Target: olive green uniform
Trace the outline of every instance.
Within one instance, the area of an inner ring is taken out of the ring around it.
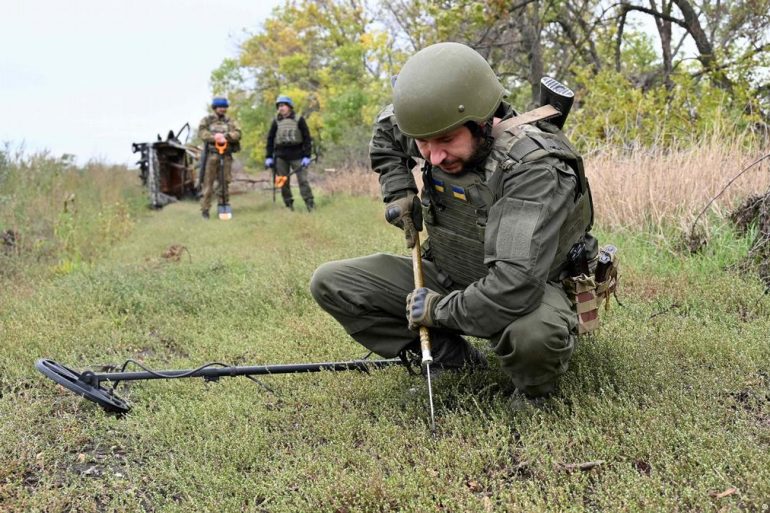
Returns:
[[[489,338],[503,368],[520,391],[537,396],[551,391],[557,377],[565,372],[577,341],[577,315],[560,282],[566,275],[567,254],[573,243],[584,240],[590,257],[596,254],[596,241],[588,233],[593,212],[582,170],[582,163],[557,129],[551,135],[529,124],[498,139],[486,160],[475,169],[454,176],[429,166],[423,170],[424,184],[421,196],[428,237],[425,250],[425,287],[445,295],[434,308],[432,335],[435,362],[460,366],[472,351],[458,334]],[[408,329],[405,314],[406,295],[414,289],[410,258],[381,254],[323,264],[314,274],[310,288],[317,302],[343,325],[351,336],[372,351],[390,358],[415,342],[418,334]],[[417,189],[410,170],[419,155],[414,140],[401,133],[389,107],[378,117],[370,147],[371,167],[379,173],[383,198],[387,203]],[[508,119],[516,113],[503,102],[497,114]]]
[[[202,192],[200,207],[203,212],[208,212],[211,206],[215,181],[218,185],[217,198],[225,204],[229,204],[229,195],[228,186],[232,178],[232,164],[233,160],[232,153],[238,151],[241,137],[241,130],[237,122],[225,115],[221,116],[213,112],[201,120],[198,130],[198,135],[207,147],[207,153],[203,183],[201,184]],[[221,133],[225,135],[228,144],[223,156],[224,172],[224,183],[219,180],[219,168],[220,156],[214,145],[216,133]]]

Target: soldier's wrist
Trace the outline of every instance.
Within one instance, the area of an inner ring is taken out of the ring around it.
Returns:
[[[429,327],[441,327],[441,326],[437,318],[437,308],[439,303],[444,296],[438,293],[433,292],[427,299],[428,303],[427,307],[426,324]]]

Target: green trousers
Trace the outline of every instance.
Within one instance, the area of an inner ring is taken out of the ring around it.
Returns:
[[[353,338],[368,349],[386,358],[393,357],[418,339],[417,333],[408,329],[406,317],[406,297],[414,288],[411,258],[387,254],[376,254],[363,257],[325,263],[316,270],[311,280],[311,293],[320,306],[335,318]],[[577,316],[561,286],[548,282],[541,304],[532,312],[514,320],[501,331],[490,338],[491,346],[499,358],[501,367],[521,392],[531,396],[541,396],[551,392],[558,377],[565,372],[577,342]],[[452,366],[462,366],[462,362],[472,351],[459,333],[431,328],[434,361]],[[433,262],[423,261],[425,287],[445,295],[454,289],[446,287]]]
[[[276,174],[280,176],[288,176],[293,169],[298,182],[301,196],[305,203],[312,207],[314,199],[311,187],[307,178],[307,170],[301,167],[301,160],[286,160],[279,157],[275,161],[276,169]],[[285,205],[289,206],[293,204],[293,197],[291,189],[291,177],[289,177],[281,190],[282,197]]]
[[[216,151],[210,152],[207,157],[204,176],[200,206],[202,211],[206,212],[210,209],[213,195],[216,191],[217,201],[218,205],[221,202],[229,204],[229,184],[231,180],[232,172],[232,163],[233,159],[231,155],[226,155],[223,157],[224,171],[224,183],[220,182],[219,171],[220,156]],[[215,181],[217,186],[215,192]]]

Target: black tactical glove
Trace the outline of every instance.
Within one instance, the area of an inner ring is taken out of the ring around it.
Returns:
[[[412,192],[408,192],[407,195],[391,202],[386,205],[385,217],[388,222],[404,230],[408,248],[413,248],[416,242],[417,232],[422,231],[422,212],[419,197]]]
[[[406,315],[410,330],[418,330],[420,326],[430,327],[434,327],[433,310],[438,302],[444,296],[427,288],[424,287],[416,289],[407,296]]]

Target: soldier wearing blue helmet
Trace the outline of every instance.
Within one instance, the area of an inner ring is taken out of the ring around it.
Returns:
[[[219,194],[225,204],[228,204],[228,185],[231,180],[233,159],[232,154],[240,150],[241,129],[236,121],[226,115],[229,105],[227,98],[223,97],[213,97],[211,104],[213,113],[203,118],[199,124],[198,133],[205,146],[203,157],[206,161],[202,164],[204,170],[203,183],[201,183],[202,192],[200,205],[203,219],[208,219],[214,188],[215,181],[219,181],[218,176],[218,162],[215,144],[227,143],[224,155],[224,182],[218,184],[220,189]]]
[[[311,162],[311,145],[312,141],[306,121],[302,116],[297,117],[294,111],[294,104],[291,98],[285,95],[279,95],[276,100],[277,113],[270,128],[267,138],[265,166],[269,168],[275,167],[276,175],[282,176],[296,175],[302,197],[308,210],[312,211],[315,205],[312,190],[308,181],[306,170]],[[281,188],[281,192],[285,205],[293,211],[293,198],[289,177]]]

